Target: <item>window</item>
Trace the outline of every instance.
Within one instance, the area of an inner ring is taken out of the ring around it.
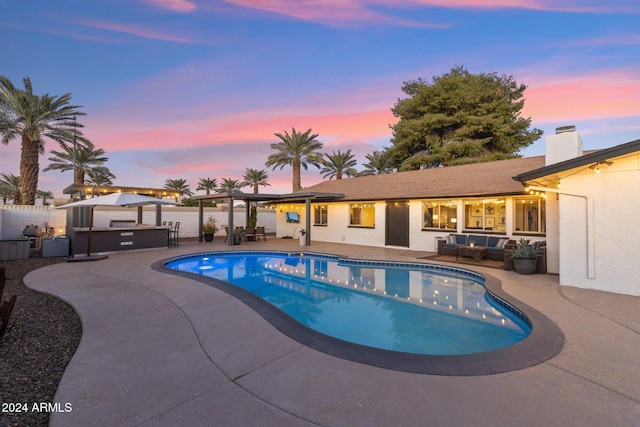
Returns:
[[[493,231],[506,232],[506,200],[503,198],[497,198],[495,199],[487,199],[465,200],[465,229],[472,230]]]
[[[423,204],[423,228],[453,229],[457,229],[457,203],[450,201],[425,201]]]
[[[520,232],[542,233],[546,233],[546,202],[544,197],[530,197],[526,198],[515,198],[515,212],[514,223],[515,231]]]
[[[375,205],[372,203],[360,203],[356,204],[351,204],[349,209],[350,219],[349,224],[353,226],[371,227],[375,227]]]
[[[328,221],[328,209],[327,205],[315,205],[314,208],[314,225],[327,225]]]

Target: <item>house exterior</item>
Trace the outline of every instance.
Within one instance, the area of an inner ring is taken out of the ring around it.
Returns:
[[[318,201],[308,198],[305,203],[295,200],[295,193],[286,199],[272,201],[276,207],[276,233],[278,237],[297,237],[300,230],[307,225],[309,240],[386,247],[396,247],[435,252],[438,240],[451,233],[482,234],[504,236],[517,240],[523,237],[531,241],[547,241],[547,272],[559,274],[561,285],[595,289],[640,296],[640,263],[632,261],[640,259],[640,251],[633,238],[640,225],[640,140],[603,150],[583,154],[580,136],[572,127],[563,127],[547,138],[546,156],[512,159],[483,163],[326,181],[303,190],[305,194],[331,194],[335,196]]]

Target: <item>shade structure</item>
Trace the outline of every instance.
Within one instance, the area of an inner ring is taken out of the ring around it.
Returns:
[[[133,207],[138,207],[148,205],[174,205],[177,203],[147,196],[130,193],[113,193],[111,194],[87,199],[57,207],[60,208],[90,207],[89,222],[89,233],[87,245],[87,251],[86,260],[94,260],[100,258],[91,257],[91,238],[93,223],[93,208],[96,206],[110,206]]]
[[[175,202],[165,200],[147,196],[130,193],[114,193],[106,195],[70,203],[57,208],[87,207],[88,206],[111,206],[134,207],[156,204],[167,205],[175,205]]]

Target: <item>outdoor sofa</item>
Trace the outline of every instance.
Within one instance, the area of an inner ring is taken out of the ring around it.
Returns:
[[[515,247],[516,242],[506,237],[500,236],[484,235],[451,234],[443,239],[438,240],[438,255],[444,255],[457,256],[457,247],[460,245],[468,245],[473,241],[476,246],[482,246],[487,247],[487,259],[500,261],[504,260],[505,249]]]

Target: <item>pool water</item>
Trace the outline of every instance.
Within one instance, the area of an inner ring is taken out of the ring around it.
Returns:
[[[420,264],[397,264],[346,260],[333,257],[306,254],[302,256],[283,253],[218,253],[177,258],[166,263],[166,267],[209,277],[232,284],[258,296],[287,314],[298,322],[323,334],[360,345],[401,352],[431,355],[456,355],[477,353],[505,348],[525,339],[530,334],[530,328],[522,318],[504,309],[486,294],[479,275],[450,268],[443,271]]]

